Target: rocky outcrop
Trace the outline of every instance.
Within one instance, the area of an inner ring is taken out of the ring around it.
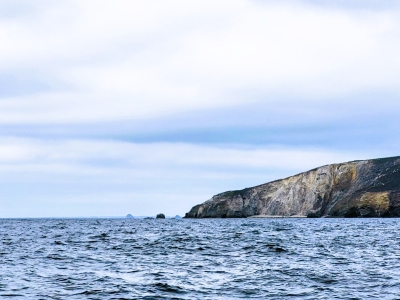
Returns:
[[[217,195],[202,204],[194,206],[186,215],[187,218],[237,218],[261,215],[268,216],[329,217],[400,217],[400,157],[386,158],[327,165],[284,179],[241,190],[225,192]]]
[[[162,213],[156,215],[156,219],[165,219],[165,215]]]

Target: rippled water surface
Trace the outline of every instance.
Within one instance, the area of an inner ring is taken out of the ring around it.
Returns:
[[[68,219],[2,219],[0,225],[0,298],[29,299],[271,299],[400,299],[400,219],[232,219],[180,220]]]

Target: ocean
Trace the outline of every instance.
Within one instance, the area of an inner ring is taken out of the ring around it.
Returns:
[[[0,299],[26,299],[400,299],[400,219],[281,219],[50,219],[0,219]]]

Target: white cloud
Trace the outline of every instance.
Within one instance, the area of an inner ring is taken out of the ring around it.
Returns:
[[[75,173],[92,170],[94,175],[98,175],[100,170],[107,173],[113,170],[143,171],[143,169],[157,172],[158,170],[171,172],[175,169],[181,170],[194,170],[200,167],[206,170],[216,171],[229,169],[260,170],[276,169],[292,171],[316,167],[323,164],[346,161],[355,157],[355,153],[341,153],[333,152],[322,149],[294,149],[278,147],[241,148],[234,145],[230,147],[224,146],[209,146],[180,143],[151,143],[145,144],[114,141],[78,140],[46,140],[15,138],[4,138],[0,145],[0,170],[6,166],[8,171],[10,166],[28,165],[35,166],[49,166],[51,171],[57,173],[60,169],[51,167],[55,165],[76,166],[69,171]],[[356,153],[360,156],[366,157],[367,153]]]
[[[33,74],[54,89],[60,85],[64,88],[18,98],[10,97],[0,100],[0,123],[50,123],[91,122],[115,120],[153,118],[161,115],[259,101],[261,97],[253,98],[248,94],[256,93],[269,102],[278,102],[284,99],[331,102],[343,96],[373,90],[400,92],[398,80],[400,68],[399,12],[395,10],[361,11],[317,7],[296,2],[266,3],[239,1],[207,1],[145,1],[71,1],[40,6],[35,14],[0,20],[0,72],[13,72],[17,74]]]

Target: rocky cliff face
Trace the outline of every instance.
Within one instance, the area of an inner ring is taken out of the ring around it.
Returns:
[[[387,158],[352,162],[324,166],[284,179],[275,181],[254,187],[236,191],[229,191],[215,196],[202,204],[194,206],[186,215],[187,218],[219,218],[246,217],[258,215],[275,216],[340,217],[400,217],[400,157]]]

